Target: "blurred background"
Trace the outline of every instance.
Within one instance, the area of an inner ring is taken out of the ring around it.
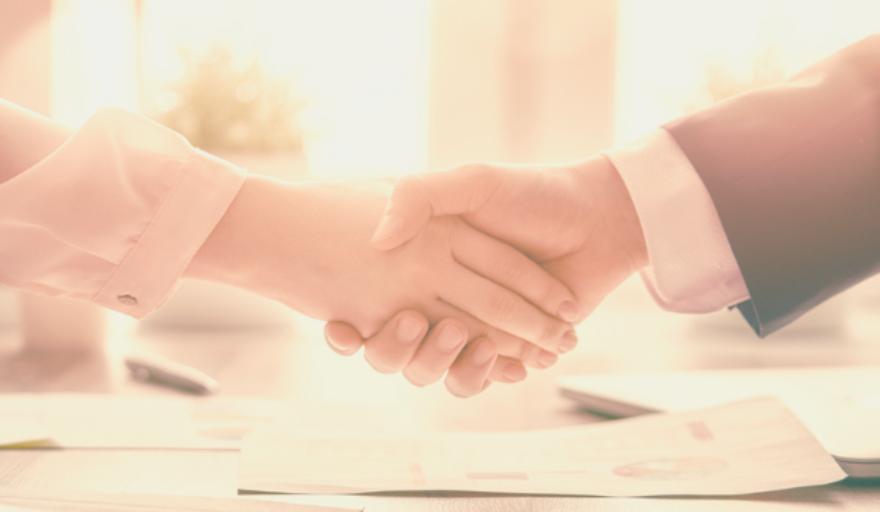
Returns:
[[[286,179],[362,179],[439,169],[467,161],[552,162],[577,160],[615,144],[624,143],[677,116],[753,87],[773,83],[836,49],[880,29],[880,3],[874,1],[741,0],[737,2],[689,0],[436,0],[307,1],[131,0],[0,0],[0,96],[75,126],[82,123],[97,107],[111,105],[140,112],[184,134],[194,144],[257,172]],[[295,323],[296,314],[245,293],[202,283],[185,283],[167,306],[144,322],[140,329],[257,328]],[[649,343],[651,333],[673,326],[685,333],[735,332],[729,339],[751,338],[745,323],[730,311],[696,318],[660,314],[635,278],[615,293],[597,313],[596,336]],[[786,332],[831,343],[876,338],[871,309],[880,306],[880,285],[874,280],[823,307]],[[18,320],[16,294],[0,290],[0,323],[13,330]],[[135,328],[129,321],[111,315],[110,329]],[[631,319],[638,314],[650,319],[634,324]]]

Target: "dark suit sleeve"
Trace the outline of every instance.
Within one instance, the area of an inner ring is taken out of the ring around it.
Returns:
[[[843,50],[779,86],[758,90],[732,99],[666,126],[696,169],[711,195],[752,299],[737,306],[761,337],[781,328],[826,299],[880,271],[880,36],[873,36]]]

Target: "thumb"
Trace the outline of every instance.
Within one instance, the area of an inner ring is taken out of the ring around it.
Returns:
[[[377,249],[388,251],[412,239],[421,232],[433,214],[430,201],[426,191],[430,184],[425,179],[414,176],[408,176],[399,180],[395,185],[375,232],[370,243]]]
[[[396,183],[371,240],[371,244],[374,248],[387,251],[399,246],[417,236],[429,221],[433,214],[431,204],[423,190],[427,185],[420,178],[410,177],[404,177]]]
[[[381,250],[390,250],[417,236],[433,216],[450,215],[461,215],[475,211],[484,205],[495,189],[496,177],[495,169],[482,165],[468,165],[449,171],[404,177],[397,182],[371,241],[374,247]]]

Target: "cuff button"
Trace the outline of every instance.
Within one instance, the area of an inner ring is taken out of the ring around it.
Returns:
[[[134,306],[138,304],[137,298],[132,295],[126,294],[118,295],[117,298],[118,302],[122,303],[122,304],[130,306]]]

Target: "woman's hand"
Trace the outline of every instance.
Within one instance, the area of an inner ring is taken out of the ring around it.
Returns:
[[[471,165],[447,172],[409,176],[398,183],[372,243],[378,249],[392,249],[418,235],[429,220],[438,215],[461,215],[469,224],[517,247],[567,285],[578,299],[578,304],[567,304],[557,315],[569,321],[576,321],[590,313],[617,284],[647,263],[646,249],[638,219],[625,188],[616,171],[605,158],[599,157],[574,166],[545,169],[509,168],[484,165]],[[354,328],[338,321],[327,325],[328,341],[352,353],[365,343],[368,356],[374,340],[361,340]],[[556,355],[549,352],[532,353],[531,361],[534,366],[546,367],[555,363]],[[494,371],[495,378],[504,372]],[[377,359],[385,354],[380,349]]]
[[[527,372],[521,361],[500,355],[493,364],[486,363],[484,354],[477,351],[473,344],[463,353],[461,349],[467,339],[466,326],[454,318],[442,320],[431,329],[428,319],[419,311],[408,310],[399,313],[389,320],[380,331],[368,339],[363,339],[356,329],[343,322],[328,322],[325,331],[325,336],[330,347],[339,354],[349,356],[356,353],[365,345],[365,358],[374,368],[381,370],[391,367],[402,368],[403,375],[411,382],[420,387],[435,382],[444,376],[447,389],[457,396],[463,397],[472,396],[486,389],[489,381],[511,383],[518,382],[526,378]],[[554,364],[558,356],[551,352],[541,351],[542,368]],[[401,350],[401,345],[408,346],[414,343],[419,344],[416,354]],[[418,333],[413,340],[413,332]],[[486,380],[487,371],[490,381]]]
[[[189,270],[192,276],[218,280],[249,289],[278,300],[314,318],[344,320],[366,336],[373,336],[394,312],[412,308],[425,313],[431,322],[452,317],[463,325],[470,339],[477,340],[465,351],[475,359],[484,359],[487,376],[497,355],[528,360],[542,353],[536,346],[557,354],[571,349],[576,342],[571,326],[553,315],[574,298],[567,289],[535,263],[508,246],[470,227],[457,217],[442,217],[431,220],[422,232],[405,245],[386,252],[372,248],[369,240],[391,190],[380,184],[348,185],[287,185],[261,178],[249,178],[227,213],[197,255]],[[382,369],[393,372],[422,358],[438,359],[426,351],[443,344],[446,330],[439,327],[430,336],[425,353],[420,351],[418,342],[401,349],[401,360]],[[451,365],[465,345],[463,341],[446,354]],[[439,377],[434,371],[413,378],[426,383]]]

